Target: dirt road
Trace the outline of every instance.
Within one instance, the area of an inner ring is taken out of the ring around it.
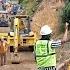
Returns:
[[[36,67],[33,53],[31,52],[20,52],[19,54],[20,58],[18,58],[15,60],[20,59],[21,63],[19,64],[11,64],[9,61],[11,61],[11,59],[13,55],[12,53],[8,55],[6,56],[8,56],[7,60],[8,62],[7,65],[5,65],[1,67],[0,66],[0,70],[37,70]]]

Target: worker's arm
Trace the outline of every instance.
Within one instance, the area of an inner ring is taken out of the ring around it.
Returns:
[[[63,45],[64,43],[70,41],[70,38],[69,40],[67,36],[68,32],[68,23],[66,23],[65,30],[65,32],[62,40],[59,39],[57,40],[52,41],[52,47],[60,47],[62,43]]]
[[[63,38],[61,41],[62,44],[66,42],[70,41],[70,38],[69,40],[67,34],[68,36],[68,23],[66,21],[65,32]]]

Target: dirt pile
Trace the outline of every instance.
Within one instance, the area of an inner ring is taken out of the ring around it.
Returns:
[[[50,26],[56,34],[58,33],[59,29],[58,16],[58,12],[59,8],[63,6],[64,2],[59,1],[57,2],[53,0],[43,0],[38,9],[33,18],[33,21],[31,27],[32,25],[32,30],[38,34],[39,36],[39,31],[41,27],[42,26],[46,24]]]

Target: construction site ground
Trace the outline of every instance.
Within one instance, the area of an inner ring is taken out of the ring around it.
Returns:
[[[59,5],[57,6],[64,5],[60,3],[60,2],[56,4],[55,3],[47,2],[52,0],[43,0],[43,1],[40,6],[36,13],[35,14],[33,18],[32,25],[31,26],[33,31],[37,33],[38,34],[40,30],[40,27],[44,25],[44,24],[48,24],[50,27],[51,25],[51,27],[55,33],[57,33],[59,29],[58,29],[59,27],[58,24],[59,26],[58,22],[57,15],[58,17],[57,12],[55,7],[57,7],[58,10],[60,8],[56,6],[58,5],[57,4]],[[14,60],[13,53],[8,52],[7,55],[7,64],[3,66],[0,66],[0,70],[37,70],[37,68],[35,62],[34,56],[33,52],[29,51],[22,51],[24,52],[19,52],[18,55],[19,55],[16,59],[16,60],[20,60],[20,63],[18,64],[12,64],[11,61],[13,58]],[[70,59],[70,42],[66,42],[68,43],[63,44],[63,46],[58,48],[54,48],[56,49],[57,57],[57,66],[58,66],[63,63],[67,60]],[[68,36],[70,39],[70,33],[69,31],[69,36]],[[60,38],[64,37],[62,36],[64,35],[60,36]],[[63,70],[68,70],[66,69],[60,69]]]
[[[25,51],[18,52],[18,57],[14,58],[13,55],[13,53],[10,53],[8,50],[7,57],[7,64],[3,66],[0,66],[0,70],[37,70],[37,69],[34,56],[33,52],[26,50],[27,51],[23,50]],[[61,64],[65,62],[66,60],[70,59],[70,42],[68,42],[64,44],[60,47],[58,48],[54,48],[56,49],[57,57],[57,67]],[[14,60],[15,58],[16,62],[18,60],[20,60],[20,63],[18,64],[13,64],[10,62]],[[61,38],[62,38],[63,34],[59,36],[58,39]],[[70,33],[69,31],[68,38],[70,38]],[[63,69],[61,69],[61,70],[65,70]],[[27,49],[27,48],[26,47],[26,49]],[[66,70],[67,70],[67,69],[66,68]],[[60,69],[59,69],[59,70],[60,70]]]
[[[15,59],[13,58],[13,53],[9,53],[7,54],[7,65],[5,65],[0,67],[0,70],[38,70],[36,69],[35,60],[34,60],[34,55],[33,55],[33,52],[25,51],[24,52],[20,52],[18,53],[19,57],[16,58],[16,60],[19,59],[21,62],[19,64],[11,64],[11,59]],[[20,57],[20,58],[19,58]]]
[[[7,65],[1,66],[0,65],[0,70],[37,70],[37,69],[34,56],[33,52],[29,51],[23,51],[18,53],[18,58],[17,56],[16,61],[19,60],[20,60],[20,63],[18,64],[13,64],[10,62],[14,60],[13,53],[8,52],[7,55]],[[70,48],[69,50],[70,46],[70,42],[67,42],[66,45],[65,43],[63,47],[56,48],[57,56],[57,67],[61,65],[60,64],[66,63],[64,62],[69,59],[70,59]],[[58,69],[61,70],[62,70],[62,69]],[[69,62],[68,61],[68,63],[69,63]],[[63,69],[63,70],[64,70],[65,69]],[[66,68],[66,70],[67,70],[67,69]]]

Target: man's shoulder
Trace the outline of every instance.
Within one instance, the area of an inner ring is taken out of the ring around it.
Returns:
[[[61,40],[39,40],[35,43],[38,44],[44,44],[48,43],[52,45],[53,47],[56,46],[61,46]]]
[[[37,42],[44,42],[49,40],[37,40]]]
[[[39,40],[35,43],[38,44],[44,44],[45,42],[45,44],[49,42],[51,43],[51,41],[49,40]]]

